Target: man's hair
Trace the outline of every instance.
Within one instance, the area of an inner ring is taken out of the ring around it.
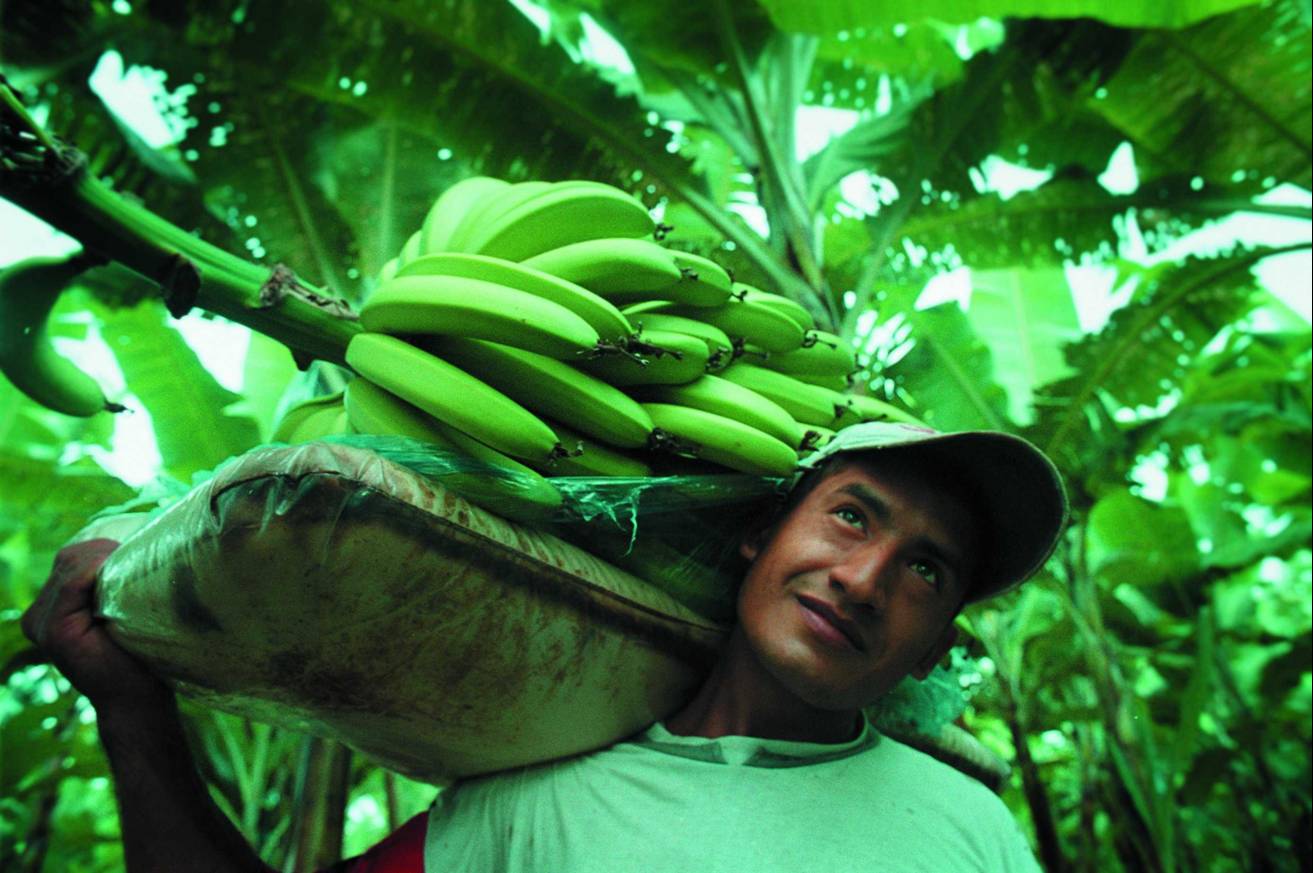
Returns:
[[[978,539],[984,541],[987,522],[979,508],[982,504],[967,484],[967,477],[955,474],[959,464],[949,453],[933,447],[924,447],[913,453],[891,449],[838,454],[825,459],[816,467],[807,471],[758,523],[751,527],[745,541],[754,542],[760,548],[765,548],[779,526],[822,482],[845,469],[855,466],[878,470],[883,467],[910,464],[934,485],[964,504],[970,518],[974,521]],[[979,549],[963,570],[965,580],[963,601],[959,609],[971,600],[971,583],[987,569],[987,549]]]

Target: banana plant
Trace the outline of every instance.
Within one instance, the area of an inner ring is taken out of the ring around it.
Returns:
[[[56,302],[50,332],[75,335],[71,312],[90,316],[155,420],[163,469],[182,481],[268,435],[272,399],[291,372],[279,342],[307,359],[337,360],[355,327],[349,316],[443,190],[470,174],[526,179],[590,178],[626,187],[673,227],[671,245],[716,257],[741,280],[785,293],[853,345],[865,369],[861,390],[903,402],[932,425],[1021,431],[1057,458],[1072,488],[1074,527],[1052,565],[1010,620],[987,612],[970,617],[973,653],[995,672],[968,715],[969,725],[1021,771],[1004,796],[1032,824],[1045,862],[1073,869],[1307,868],[1307,628],[1308,348],[1306,322],[1291,321],[1251,274],[1305,243],[1153,264],[1183,234],[1239,214],[1308,223],[1310,208],[1274,195],[1309,187],[1309,6],[1300,0],[1097,3],[1092,0],[925,0],[876,4],[717,1],[694,9],[648,0],[325,4],[320,15],[289,2],[140,4],[124,15],[105,4],[11,2],[0,5],[1,195],[118,263],[86,271]],[[94,510],[130,500],[130,489],[91,462],[113,433],[109,415],[74,420],[38,407],[5,384],[0,387],[0,574],[9,611],[24,607],[58,543]],[[288,837],[290,796],[306,816],[292,864],[310,864],[338,846],[344,798],[366,788],[398,820],[432,796],[392,792],[351,768],[336,752],[234,726],[226,739],[200,724],[212,782],[266,850]],[[8,798],[34,837],[50,833],[48,867],[72,858],[79,813],[58,797],[59,774],[28,720],[0,718],[7,745],[35,776]],[[113,113],[89,82],[108,51],[160,71],[183,127],[172,145],[149,146]],[[167,321],[192,307],[244,323],[257,332],[246,398],[219,387]],[[1105,265],[1126,303],[1093,333],[1076,313],[1067,271],[1077,263]],[[957,267],[970,269],[971,304],[918,308],[929,283]],[[1048,180],[1020,194],[996,189],[987,170],[998,159],[1029,168]],[[298,759],[296,786],[279,781],[280,805],[259,798],[274,747]],[[55,680],[28,677],[21,638],[5,638],[12,678],[46,692]],[[1131,153],[1139,186],[1117,188],[1104,174],[1114,156]],[[842,113],[844,133],[816,137],[814,125]],[[1162,496],[1146,496],[1149,466],[1170,482]],[[83,446],[84,457],[60,467],[64,446]]]

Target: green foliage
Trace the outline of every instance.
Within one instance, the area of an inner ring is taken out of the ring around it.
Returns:
[[[821,0],[801,6],[782,0],[761,0],[780,29],[816,32],[834,32],[865,27],[890,26],[909,20],[927,18],[956,23],[969,22],[982,17],[1017,16],[1059,18],[1099,17],[1117,25],[1135,27],[1178,27],[1233,9],[1251,4],[1254,0],[1183,0],[1179,2],[1122,2],[1111,4],[1078,0],[1031,0],[1027,2],[997,2],[993,0],[932,0],[928,2],[889,2],[875,5],[848,0]]]
[[[625,186],[661,208],[674,246],[713,254],[743,280],[793,296],[860,347],[870,390],[942,428],[995,428],[1024,434],[1056,459],[1070,488],[1073,521],[1051,563],[1021,591],[964,615],[968,659],[979,670],[964,723],[1015,767],[1002,795],[1030,830],[1046,867],[1082,871],[1308,869],[1309,863],[1313,484],[1310,326],[1258,283],[1255,267],[1310,243],[1175,256],[1185,235],[1243,213],[1283,217],[1307,230],[1311,210],[1263,195],[1310,183],[1310,19],[1307,2],[1222,0],[1103,4],[1079,0],[670,4],[640,0],[549,0],[543,31],[509,3],[464,1],[327,4],[210,2],[53,4],[11,0],[0,6],[0,70],[51,130],[86,152],[92,172],[178,226],[266,268],[280,261],[344,297],[359,301],[448,184],[477,172],[517,179],[592,178]],[[16,619],[35,594],[59,546],[96,512],[135,493],[98,464],[116,429],[109,415],[78,421],[43,410],[0,381],[0,748],[0,868],[118,870],[117,823],[89,712],[18,634]],[[182,481],[267,438],[295,365],[274,340],[252,336],[241,396],[218,384],[157,303],[152,283],[116,265],[93,271],[57,308],[60,341],[103,338],[138,409],[150,415],[165,475]],[[435,788],[401,781],[320,741],[198,709],[187,724],[214,797],[270,864],[289,869],[326,851],[359,852],[430,802]],[[163,73],[180,141],[152,149],[90,89],[87,77],[108,49]],[[1092,263],[1117,271],[1107,323],[1083,331],[1068,268]],[[970,301],[918,306],[930,281],[959,268],[970,281]],[[1007,195],[987,173],[998,158],[1045,173],[1043,185]],[[1139,187],[1102,176],[1117,148],[1132,153]],[[602,61],[588,35],[602,27],[632,63]],[[806,127],[847,111],[843,133],[819,139]],[[313,839],[344,808],[346,827]]]
[[[129,383],[151,417],[163,459],[163,471],[176,479],[189,480],[193,473],[209,469],[258,442],[258,430],[253,420],[226,415],[226,410],[241,398],[221,387],[199,361],[195,353],[176,331],[166,326],[167,315],[158,303],[150,302],[131,309],[118,310],[105,316],[103,331]]]
[[[1069,371],[1061,356],[1061,347],[1079,339],[1081,332],[1070,286],[1063,271],[1057,268],[1026,270],[1015,267],[1009,270],[972,270],[972,294],[968,316],[975,331],[989,348],[999,381],[1009,397],[1009,419],[1021,425],[1030,421],[1035,386],[1051,383],[1068,375]]]
[[[898,364],[895,370],[897,386],[924,406],[924,412],[917,411],[927,424],[943,430],[1006,429],[1006,393],[992,378],[992,362],[988,347],[976,337],[967,318],[955,304],[943,304],[932,309],[906,312],[904,316],[915,338],[915,346]]]
[[[1092,105],[1135,144],[1145,166],[1142,175],[1150,178],[1167,172],[1196,175],[1218,185],[1241,179],[1287,181],[1309,186],[1310,69],[1313,64],[1309,28],[1298,24],[1295,3],[1269,3],[1205,21],[1185,31],[1151,31],[1141,39]],[[1269,86],[1278,79],[1287,86],[1275,91]]]

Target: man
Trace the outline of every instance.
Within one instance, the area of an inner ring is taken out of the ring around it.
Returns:
[[[861,713],[907,675],[925,678],[955,640],[954,618],[963,606],[1010,589],[1036,571],[1052,550],[1066,518],[1065,499],[1056,469],[1038,450],[1018,438],[998,433],[943,434],[905,424],[853,425],[803,462],[782,510],[761,529],[746,533],[740,550],[750,563],[739,593],[737,625],[709,677],[683,709],[639,735],[589,755],[465,781],[443,792],[427,815],[418,817],[365,856],[335,868],[360,873],[416,871],[900,871],[1008,873],[1038,869],[1024,838],[1001,801],[977,782],[876,732]],[[60,552],[52,578],[24,619],[25,630],[96,707],[118,792],[130,870],[266,870],[210,801],[187,753],[170,690],[115,647],[89,614],[95,570],[115,544],[102,539]]]

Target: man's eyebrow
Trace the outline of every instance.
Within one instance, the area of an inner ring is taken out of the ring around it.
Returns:
[[[861,503],[882,523],[887,524],[891,517],[892,513],[887,503],[871,489],[859,483],[851,483],[842,487],[840,491],[856,499]]]
[[[860,483],[849,483],[838,490],[852,497],[862,504],[882,524],[889,524],[892,517],[892,511],[886,501],[870,488]],[[964,557],[948,545],[926,537],[918,537],[918,545],[940,562],[958,574],[962,572]]]

